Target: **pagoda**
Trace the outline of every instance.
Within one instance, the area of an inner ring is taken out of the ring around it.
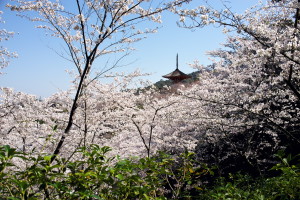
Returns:
[[[177,83],[189,78],[191,78],[191,76],[184,73],[178,69],[178,55],[177,53],[176,60],[176,69],[172,72],[161,77],[163,77],[173,81],[175,83]]]

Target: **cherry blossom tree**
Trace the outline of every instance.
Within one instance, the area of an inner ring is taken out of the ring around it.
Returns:
[[[295,0],[288,1],[266,1],[266,3],[261,2],[261,3],[251,9],[246,11],[245,14],[236,14],[227,8],[221,11],[219,11],[209,7],[201,6],[192,10],[180,10],[176,12],[185,19],[185,17],[189,18],[192,24],[189,25],[182,19],[182,25],[187,28],[198,27],[200,28],[210,24],[218,24],[224,27],[224,32],[235,32],[246,39],[253,40],[253,44],[255,45],[255,51],[249,51],[248,53],[251,57],[245,56],[232,64],[239,65],[247,62],[252,59],[257,63],[259,62],[266,65],[270,68],[271,63],[282,63],[280,66],[274,64],[272,68],[278,68],[277,71],[280,70],[280,77],[282,77],[285,83],[298,99],[300,97],[297,86],[297,74],[299,62],[297,59],[298,49],[298,35],[299,5],[299,1]]]
[[[206,136],[199,141],[198,151],[201,156],[213,160],[215,164],[223,163],[223,169],[230,166],[238,157],[241,162],[253,167],[255,171],[261,172],[266,165],[272,165],[270,158],[279,148],[286,148],[288,152],[295,154],[299,153],[296,147],[300,144],[299,131],[299,41],[299,31],[298,27],[299,13],[299,1],[268,1],[260,3],[241,14],[236,14],[225,5],[225,9],[220,11],[207,6],[201,6],[192,10],[184,9],[175,11],[181,16],[181,25],[187,28],[200,28],[212,24],[216,24],[224,27],[224,32],[228,34],[228,39],[223,48],[209,53],[212,57],[216,57],[215,63],[206,70],[196,62],[194,66],[202,71],[200,78],[201,84],[183,94],[188,98],[195,99],[208,116],[207,120],[213,122],[203,130]]]
[[[66,137],[70,132],[73,125],[73,120],[78,104],[78,100],[84,92],[84,90],[94,78],[90,76],[95,59],[108,53],[115,52],[126,52],[130,46],[126,45],[140,40],[144,34],[151,33],[155,31],[151,29],[141,30],[136,29],[137,25],[146,21],[161,22],[161,18],[159,14],[163,11],[169,9],[173,10],[177,6],[184,4],[190,0],[159,1],[155,4],[146,0],[129,1],[109,0],[92,1],[88,0],[77,0],[64,6],[60,1],[41,0],[35,1],[13,0],[13,4],[6,5],[13,11],[17,11],[22,17],[41,23],[36,27],[45,29],[53,36],[62,39],[66,45],[66,51],[68,55],[68,59],[76,66],[78,73],[77,88],[68,119],[68,122],[54,152],[53,160],[58,155]],[[99,76],[110,69],[109,67],[95,76]],[[32,13],[26,14],[28,10]]]

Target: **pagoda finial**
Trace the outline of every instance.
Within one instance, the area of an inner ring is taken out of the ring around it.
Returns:
[[[178,69],[178,54],[177,52],[176,61],[176,69]]]

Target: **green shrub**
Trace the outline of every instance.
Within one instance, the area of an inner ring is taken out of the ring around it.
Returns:
[[[300,199],[300,164],[299,160],[293,159],[289,156],[285,157],[282,151],[276,155],[281,159],[281,163],[274,166],[271,170],[276,170],[282,173],[278,176],[270,178],[254,178],[248,175],[236,174],[230,176],[230,180],[221,177],[218,182],[213,188],[209,188],[203,193],[202,198],[205,199],[223,200],[227,199],[236,200],[244,199],[263,200],[296,200]],[[292,165],[288,164],[293,160],[296,164]]]
[[[15,149],[8,146],[0,146],[0,199],[23,200],[48,199],[74,200],[81,199],[99,199],[103,200],[128,199],[148,200],[153,199],[159,200],[172,199],[223,199],[240,200],[244,199],[265,200],[294,199],[300,199],[300,162],[296,158],[292,159],[290,155],[286,157],[280,151],[277,156],[281,159],[281,163],[271,168],[281,172],[280,176],[269,178],[254,178],[248,175],[236,174],[231,174],[228,178],[220,177],[217,183],[211,187],[204,183],[205,177],[214,173],[203,164],[201,165],[195,161],[195,154],[190,152],[186,152],[177,157],[168,155],[162,152],[151,158],[134,158],[122,159],[118,157],[110,157],[106,155],[111,149],[108,147],[100,147],[96,144],[85,148],[79,148],[77,152],[82,156],[82,160],[71,161],[67,162],[65,159],[59,158],[53,163],[51,163],[51,155],[44,155],[34,156],[19,152]],[[23,168],[19,167],[16,163],[26,163]]]
[[[283,199],[281,200],[296,199],[300,199],[300,164],[299,155],[293,158],[292,158],[290,154],[289,156],[285,156],[283,151],[280,151],[276,156],[281,159],[281,163],[278,164],[273,167],[272,170],[276,170],[281,172],[281,175],[276,177],[266,179],[263,183],[265,187],[262,187],[262,190],[268,199],[272,199],[276,200]],[[294,164],[289,164],[291,163],[296,163]]]
[[[107,199],[111,200],[116,199],[167,199],[167,196],[174,199],[184,198],[191,199],[191,191],[199,186],[198,182],[193,181],[198,177],[209,172],[209,170],[199,167],[195,167],[192,153],[187,152],[180,157],[181,163],[180,167],[174,167],[177,161],[170,156],[162,153],[153,158],[140,158],[121,159],[118,157],[107,157],[106,155],[111,149],[108,147],[100,147],[97,145],[92,145],[86,148],[79,148],[78,151],[84,159],[70,162],[67,162],[63,159],[59,159],[52,165],[50,155],[41,155],[36,157],[21,153],[8,146],[4,146],[0,148],[1,161],[0,166],[1,171],[0,176],[0,190],[1,198],[8,199],[95,199]],[[29,167],[21,169],[16,166],[12,160],[17,158],[27,162]]]

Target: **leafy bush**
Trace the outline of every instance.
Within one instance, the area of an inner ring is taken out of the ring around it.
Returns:
[[[280,171],[281,175],[276,177],[268,178],[254,178],[248,175],[236,174],[231,174],[227,177],[220,177],[213,187],[205,183],[206,177],[214,173],[203,164],[201,165],[195,161],[195,154],[187,151],[178,157],[172,157],[164,153],[160,153],[152,158],[136,158],[122,159],[118,157],[110,157],[106,155],[111,149],[108,147],[100,147],[96,144],[85,148],[79,148],[78,151],[82,156],[83,160],[67,161],[61,158],[57,159],[55,163],[51,164],[51,156],[45,155],[34,156],[18,152],[14,149],[8,146],[0,146],[0,199],[23,200],[28,199],[32,200],[37,199],[99,199],[103,200],[107,199],[111,200],[118,199],[141,199],[145,200],[152,199],[160,200],[169,199],[234,199],[238,200],[243,199],[271,200],[284,199],[300,199],[300,162],[290,156],[285,157],[281,151],[276,155],[281,159],[281,163],[276,165],[271,169]],[[16,166],[22,162],[26,162],[26,166]]]
[[[290,156],[285,157],[281,150],[276,156],[280,158],[281,162],[273,167],[272,170],[276,170],[281,172],[280,176],[269,178],[254,178],[248,175],[234,174],[229,176],[230,180],[227,180],[223,177],[221,177],[216,185],[212,188],[207,189],[204,193],[202,197],[205,199],[219,199],[217,200],[226,199],[235,199],[239,200],[242,199],[265,200],[295,200],[300,199],[300,164],[299,159],[295,161],[296,157],[294,159]],[[292,165],[289,164],[292,160],[298,164]]]
[[[153,158],[140,158],[121,159],[118,157],[109,157],[105,155],[111,150],[109,147],[100,147],[97,145],[92,145],[87,148],[79,148],[78,151],[84,159],[80,160],[67,162],[65,159],[57,159],[56,163],[51,164],[51,156],[47,155],[33,156],[18,152],[14,149],[7,146],[2,146],[0,150],[1,159],[0,168],[0,188],[1,198],[10,199],[97,199],[167,199],[167,197],[175,199],[192,199],[192,190],[200,190],[199,183],[199,176],[209,173],[209,170],[196,165],[193,158],[193,153],[186,152],[180,156],[181,165],[175,168],[177,160],[168,155],[161,153]],[[20,159],[28,163],[28,167],[22,169],[15,165],[16,159]]]
[[[278,164],[273,167],[272,170],[276,170],[281,172],[282,174],[279,176],[271,178],[266,179],[263,183],[265,187],[262,187],[262,191],[268,198],[269,199],[300,199],[300,164],[299,155],[294,157],[290,155],[286,157],[283,151],[279,151],[279,153],[275,155],[281,159],[281,163]],[[291,163],[295,163],[296,164],[291,164]]]

